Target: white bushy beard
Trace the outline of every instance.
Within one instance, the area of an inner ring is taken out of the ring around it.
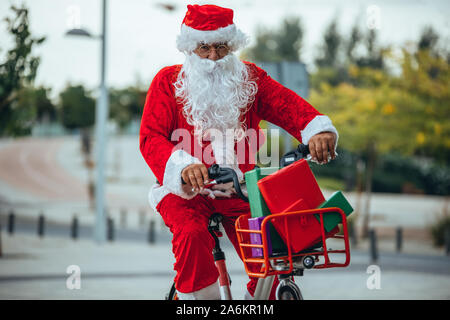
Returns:
[[[257,89],[256,81],[250,81],[247,66],[232,53],[216,61],[200,57],[194,53],[186,55],[186,59],[175,83],[175,95],[184,104],[183,111],[188,123],[194,127],[197,135],[202,138],[209,129],[214,129],[223,132],[228,129],[234,129],[236,139],[240,140],[243,135],[243,116],[248,105],[253,102]]]

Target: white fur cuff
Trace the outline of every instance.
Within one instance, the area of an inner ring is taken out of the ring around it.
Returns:
[[[311,137],[321,132],[329,131],[335,133],[336,137],[336,141],[335,146],[337,146],[338,138],[339,136],[337,131],[329,117],[324,115],[320,115],[312,119],[307,125],[304,130],[301,131],[302,141],[303,144],[307,145]]]
[[[192,156],[183,150],[178,150],[173,152],[166,164],[163,180],[163,185],[172,193],[186,199],[191,199],[197,195],[197,192],[193,192],[191,187],[188,185],[183,185],[181,181],[181,173],[183,169],[189,165],[194,164],[201,164],[200,160]]]

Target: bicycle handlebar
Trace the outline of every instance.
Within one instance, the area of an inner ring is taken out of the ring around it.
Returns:
[[[217,163],[208,168],[208,174],[209,178],[214,180],[216,184],[222,184],[226,183],[233,182],[233,186],[236,192],[240,198],[247,202],[248,202],[248,197],[243,194],[238,177],[236,173],[233,169],[225,167],[220,167]],[[310,152],[308,145],[300,144],[296,149],[287,153],[281,158],[280,163],[280,167],[284,167],[293,163],[298,160],[305,158]],[[187,183],[181,178],[183,184]]]
[[[215,184],[222,184],[226,183],[233,182],[233,186],[237,193],[240,198],[247,202],[248,202],[248,197],[243,194],[238,177],[236,173],[233,169],[225,167],[220,167],[217,163],[208,168],[208,175],[210,179],[214,180]],[[187,184],[182,177],[181,177],[182,184]]]
[[[310,153],[309,146],[303,144],[299,144],[297,148],[294,150],[286,153],[280,160],[280,167],[284,167],[293,163],[301,159],[306,158],[309,153]]]
[[[221,167],[217,164],[215,164],[208,168],[208,172],[209,178],[213,179],[217,184],[221,184],[231,182],[233,182],[233,186],[236,192],[241,199],[248,202],[248,197],[243,194],[238,177],[236,173],[232,168]]]

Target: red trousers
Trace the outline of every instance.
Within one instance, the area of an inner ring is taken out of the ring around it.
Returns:
[[[212,284],[217,281],[219,275],[213,259],[212,253],[215,243],[207,228],[209,217],[216,212],[221,213],[224,217],[222,224],[229,238],[242,260],[235,229],[235,221],[239,216],[250,212],[249,204],[237,197],[212,199],[206,196],[198,195],[189,201],[173,194],[169,194],[163,198],[157,206],[157,210],[161,215],[165,223],[173,234],[172,248],[175,258],[174,270],[176,271],[175,286],[178,291],[184,293],[195,292]],[[251,278],[247,286],[249,292],[253,297],[257,282],[257,278]],[[270,298],[274,300],[274,293],[278,282],[276,278],[273,286]]]

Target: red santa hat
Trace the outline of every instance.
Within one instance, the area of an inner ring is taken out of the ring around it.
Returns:
[[[213,5],[188,5],[186,14],[181,26],[181,32],[177,39],[177,48],[182,52],[191,52],[197,48],[198,44],[202,42],[209,43],[226,42],[233,52],[245,46],[248,40],[246,35],[236,27],[233,21],[233,10]]]

